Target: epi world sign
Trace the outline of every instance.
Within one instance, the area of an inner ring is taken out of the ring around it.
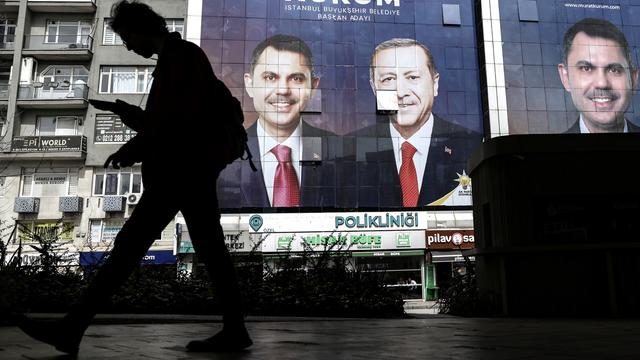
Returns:
[[[448,249],[452,250],[465,249],[472,249],[475,247],[474,230],[430,230],[426,232],[426,248],[434,250],[441,249]]]
[[[359,232],[337,233],[322,232],[314,233],[284,233],[262,234],[262,252],[285,252],[290,251],[294,252],[313,251],[347,251],[370,250],[391,250],[414,249],[425,249],[425,232],[421,231],[379,231],[377,232]]]
[[[290,213],[256,214],[251,215],[249,219],[250,233],[305,233],[321,229],[331,229],[334,233],[347,232],[376,231],[421,230],[426,230],[427,223],[426,218],[426,212],[379,212],[357,213]]]

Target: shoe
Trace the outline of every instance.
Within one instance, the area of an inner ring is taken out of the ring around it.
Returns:
[[[253,343],[244,327],[243,329],[233,330],[233,331],[224,329],[213,336],[203,340],[195,340],[188,343],[186,347],[189,352],[229,352],[240,351],[250,347]]]
[[[53,346],[59,351],[72,355],[78,354],[79,346],[86,328],[78,326],[73,326],[64,320],[60,320],[52,322],[41,321],[32,319],[22,315],[17,320],[17,324],[20,329],[32,338]]]

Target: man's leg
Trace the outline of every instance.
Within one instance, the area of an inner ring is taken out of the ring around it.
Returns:
[[[208,273],[223,307],[223,330],[214,336],[204,340],[190,342],[186,347],[191,351],[225,351],[240,350],[250,346],[252,342],[245,328],[241,297],[234,267],[229,253],[224,242],[224,235],[220,222],[220,215],[215,194],[215,187],[206,196],[206,204],[215,204],[215,208],[208,208],[206,212],[197,206],[203,202],[202,196],[197,204],[187,204],[180,209],[185,218],[192,242],[198,259],[204,262]]]
[[[58,350],[69,353],[76,353],[83,334],[95,315],[98,307],[108,302],[110,298],[127,279],[140,262],[155,239],[159,238],[161,232],[177,213],[178,207],[174,201],[168,201],[168,193],[145,191],[131,216],[125,223],[115,239],[113,248],[108,258],[95,275],[77,304],[72,309],[59,323],[47,324],[27,319],[21,321],[20,326],[26,333],[36,339],[55,346]]]

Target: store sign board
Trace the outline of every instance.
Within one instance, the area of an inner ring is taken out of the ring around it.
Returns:
[[[99,144],[124,143],[128,141],[138,133],[123,124],[119,116],[111,115],[97,115],[95,120],[94,139],[94,143]]]
[[[452,250],[465,249],[472,249],[475,247],[474,230],[467,229],[469,230],[430,230],[426,231],[426,249],[439,250],[448,249]]]
[[[250,233],[297,233],[308,232],[313,229],[329,229],[335,232],[392,231],[426,230],[427,222],[426,212],[377,212],[333,213],[328,212],[324,213],[287,213],[265,214],[254,214],[250,216],[249,221]]]
[[[256,245],[248,232],[244,231],[238,232],[225,232],[225,245],[230,252],[235,252],[239,253],[250,252],[254,249],[259,252],[261,251],[261,247]],[[188,232],[182,232],[183,238],[180,240],[178,248],[178,253],[183,254],[195,253],[191,239],[187,236]]]
[[[371,250],[393,250],[416,249],[424,249],[425,241],[425,233],[421,231],[379,231],[377,232],[356,232],[334,233],[327,232],[309,233],[280,233],[262,234],[260,237],[263,252],[283,252],[290,251],[294,252],[313,251],[348,251]]]
[[[79,151],[86,152],[87,147],[86,142],[86,137],[82,136],[18,136],[13,138],[12,143],[12,152],[66,152]]]

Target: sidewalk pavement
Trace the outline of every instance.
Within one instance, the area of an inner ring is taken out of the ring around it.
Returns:
[[[306,360],[377,359],[542,359],[546,360],[567,359],[640,359],[640,319],[528,319],[506,318],[462,318],[443,315],[415,315],[406,319],[355,319],[333,318],[248,317],[247,326],[255,344],[246,351],[226,354],[186,353],[184,346],[189,340],[207,337],[221,327],[220,318],[216,316],[116,315],[97,316],[96,323],[88,329],[77,359],[246,359],[275,360],[302,359]],[[0,327],[0,360],[22,359],[70,359],[47,345],[33,341],[15,327]],[[60,315],[40,314],[41,318],[56,317]]]

